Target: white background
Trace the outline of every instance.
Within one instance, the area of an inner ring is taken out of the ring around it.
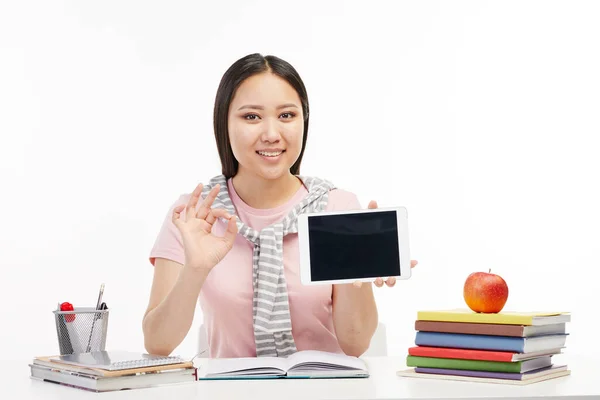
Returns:
[[[26,358],[58,352],[52,309],[63,300],[82,307],[95,304],[100,283],[106,283],[105,300],[111,309],[108,348],[144,351],[141,324],[151,284],[152,268],[146,259],[170,204],[180,195],[221,172],[212,130],[213,99],[222,74],[233,61],[249,53],[275,54],[294,64],[306,82],[311,104],[310,133],[302,173],[321,176],[358,195],[364,207],[373,198],[382,206],[405,205],[409,211],[412,258],[420,261],[411,280],[376,291],[381,320],[387,324],[390,355],[404,355],[414,340],[414,321],[418,309],[463,307],[462,288],[468,273],[491,269],[507,280],[511,292],[505,310],[563,310],[573,312],[567,352],[584,352],[594,343],[598,293],[600,195],[598,190],[600,111],[600,3],[579,1],[262,2],[245,0],[236,2],[152,1],[3,1],[0,6],[0,166],[2,196],[0,210],[0,325],[1,358]],[[199,312],[192,331],[175,353],[191,357],[195,354]]]

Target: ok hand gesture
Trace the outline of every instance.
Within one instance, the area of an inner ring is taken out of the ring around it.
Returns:
[[[207,272],[222,260],[232,247],[237,233],[236,217],[231,215],[225,209],[213,209],[211,206],[219,191],[220,185],[215,185],[196,210],[202,191],[203,185],[199,184],[195,189],[186,205],[180,205],[174,208],[172,216],[172,221],[181,233],[183,242],[186,266]],[[224,236],[216,236],[211,231],[216,220],[221,217],[228,220],[227,228]],[[185,208],[185,216],[181,215]]]

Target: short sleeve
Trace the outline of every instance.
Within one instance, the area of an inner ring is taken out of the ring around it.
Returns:
[[[149,260],[152,265],[155,265],[156,258],[164,258],[174,261],[183,265],[185,262],[185,256],[183,244],[180,232],[172,221],[172,215],[174,208],[179,205],[187,203],[187,197],[183,194],[177,201],[172,204],[164,219],[154,244],[150,252]]]
[[[335,189],[330,191],[328,200],[327,211],[339,211],[356,210],[362,208],[357,196],[353,193],[345,190],[339,189]]]

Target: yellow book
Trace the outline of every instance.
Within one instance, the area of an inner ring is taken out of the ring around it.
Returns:
[[[499,313],[477,313],[469,309],[450,309],[448,310],[428,310],[418,311],[417,316],[417,320],[430,321],[457,322],[474,323],[500,324],[515,325],[546,325],[560,323],[570,322],[570,313],[566,312],[553,312],[533,311],[529,312],[507,311],[503,311]]]

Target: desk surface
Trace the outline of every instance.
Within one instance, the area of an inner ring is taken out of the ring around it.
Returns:
[[[404,357],[364,358],[370,367],[371,377],[359,379],[270,380],[218,381],[203,381],[145,389],[118,392],[94,393],[30,379],[29,360],[21,360],[14,362],[4,362],[0,368],[0,398],[39,399],[135,399],[151,400],[160,398],[181,399],[258,399],[262,400],[279,399],[289,400],[300,399],[433,399],[456,398],[479,399],[487,398],[504,399],[550,398],[555,399],[600,399],[600,368],[595,361],[598,357],[567,354],[557,356],[556,363],[567,363],[572,372],[570,376],[524,386],[447,381],[398,377],[396,371],[406,368]],[[205,360],[198,360],[200,369]]]

